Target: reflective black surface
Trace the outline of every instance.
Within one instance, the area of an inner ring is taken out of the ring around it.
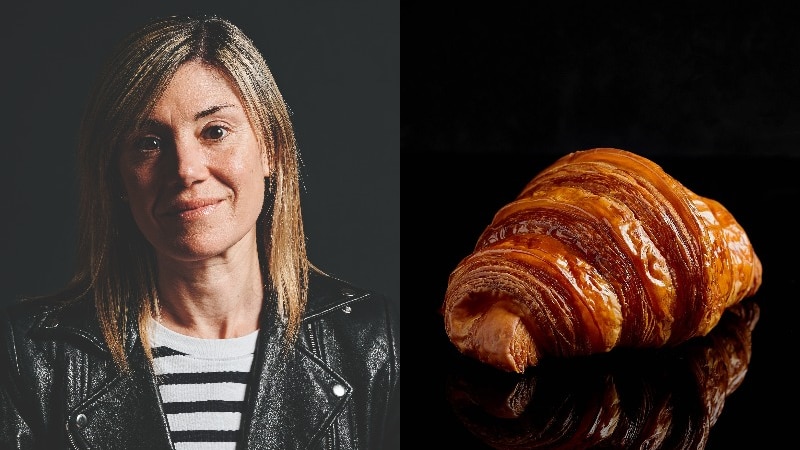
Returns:
[[[712,334],[670,351],[618,351],[578,361],[553,362],[520,375],[501,374],[459,354],[446,337],[439,311],[450,271],[470,250],[499,207],[512,200],[527,181],[557,157],[516,154],[434,154],[405,155],[403,161],[403,318],[406,391],[403,422],[407,443],[418,435],[434,435],[449,448],[503,448],[499,443],[521,442],[525,445],[504,448],[583,448],[578,445],[562,446],[567,436],[592,435],[597,448],[619,448],[622,441],[636,449],[644,440],[661,448],[775,448],[796,438],[798,393],[794,345],[797,341],[798,291],[797,256],[800,251],[795,220],[800,184],[800,159],[788,157],[650,157],[695,193],[720,201],[743,226],[764,266],[763,283],[757,294],[746,301],[747,315],[732,317],[729,313]],[[587,433],[589,422],[606,426],[607,433]],[[749,345],[749,362],[741,357]],[[670,425],[660,430],[653,427],[655,423]],[[727,364],[730,370],[720,371],[718,364]],[[735,317],[750,317],[751,321],[737,321]],[[618,440],[625,429],[630,436]]]
[[[572,450],[588,448],[663,448],[692,450],[704,447],[729,395],[737,390],[746,375],[751,354],[751,335],[761,313],[756,302],[748,301],[731,308],[712,332],[675,348],[647,351],[620,350],[596,357],[552,360],[528,370],[522,375],[502,373],[467,358],[452,357],[445,395],[454,413],[467,430],[489,446],[500,449],[555,449]]]

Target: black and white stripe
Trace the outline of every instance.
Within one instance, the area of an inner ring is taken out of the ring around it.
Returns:
[[[238,438],[247,385],[253,358],[257,333],[233,339],[203,339],[183,335],[170,330],[154,321],[152,340],[155,372],[164,410],[166,414],[172,439],[177,450],[218,449],[235,449]]]

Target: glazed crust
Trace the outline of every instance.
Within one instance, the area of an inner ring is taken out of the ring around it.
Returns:
[[[569,153],[535,176],[515,199],[501,208],[478,240],[473,252],[463,259],[451,273],[441,310],[449,339],[463,353],[509,372],[522,372],[545,357],[571,357],[606,352],[615,347],[660,347],[677,345],[695,336],[706,335],[717,323],[725,309],[754,294],[761,284],[762,266],[744,230],[727,209],[714,200],[696,195],[649,159],[621,149],[599,148]]]

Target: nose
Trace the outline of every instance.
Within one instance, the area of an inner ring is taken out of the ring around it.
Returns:
[[[201,145],[194,139],[189,138],[187,139],[176,139],[175,144],[175,155],[176,171],[179,181],[184,187],[188,187],[197,182],[204,180],[209,174],[206,155]]]

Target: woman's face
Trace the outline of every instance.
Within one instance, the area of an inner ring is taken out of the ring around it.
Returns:
[[[181,65],[153,109],[146,126],[128,139],[120,155],[119,164],[124,189],[134,220],[145,237],[154,247],[159,257],[180,261],[199,261],[226,255],[235,250],[254,248],[256,237],[255,223],[263,205],[265,190],[265,179],[270,169],[235,88],[222,71],[193,61]]]

